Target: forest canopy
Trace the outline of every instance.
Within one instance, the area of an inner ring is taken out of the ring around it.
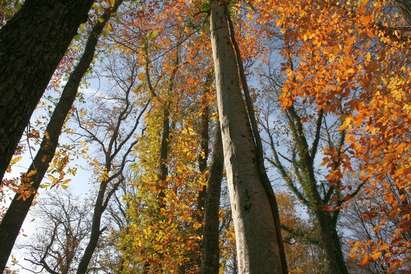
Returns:
[[[106,0],[0,0],[0,273],[101,274],[199,273],[204,274],[236,273],[243,274],[348,274],[411,273],[411,2],[407,0]]]

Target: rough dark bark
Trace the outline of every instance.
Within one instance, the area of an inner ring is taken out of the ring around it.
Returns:
[[[163,108],[163,116],[161,134],[160,138],[158,178],[159,180],[160,189],[158,193],[159,210],[165,207],[165,200],[164,185],[168,175],[168,163],[170,140],[170,130],[172,127],[172,122],[170,118],[170,113],[171,101],[169,97],[174,89],[174,87],[179,66],[179,46],[177,46],[176,51],[174,66],[169,79],[166,96],[165,100],[158,95],[155,90],[151,83],[150,76],[148,54],[148,47],[147,43],[145,47],[146,53],[145,57],[146,59],[145,70],[147,85],[150,92],[154,98],[156,98]],[[143,268],[143,273],[150,273],[153,269],[149,269],[153,267],[149,262],[145,262]],[[180,266],[179,268],[180,272],[184,266]]]
[[[158,194],[159,210],[165,207],[165,200],[164,202],[165,195],[164,190],[165,186],[164,185],[168,175],[168,159],[170,132],[170,115],[168,102],[166,102],[164,106],[163,115],[163,120],[160,140],[159,157],[159,167],[158,176],[160,187]],[[145,262],[143,268],[143,273],[150,273],[150,268],[152,267],[149,262]]]
[[[207,170],[207,163],[209,151],[209,107],[205,106],[201,115],[200,128],[200,135],[201,141],[200,139],[201,154],[198,159],[198,167],[200,172],[203,173]],[[206,186],[203,186],[198,195],[198,208],[200,213],[201,213],[204,207],[205,203],[206,190]],[[200,214],[199,220],[201,221],[203,214]],[[206,91],[205,95],[208,93]]]
[[[327,266],[327,273],[348,274],[348,271],[345,263],[343,254],[342,252],[340,239],[338,235],[336,227],[336,223],[323,212],[317,212],[316,216],[318,220],[319,224],[320,236],[320,245],[325,252],[328,261]]]
[[[170,137],[170,105],[171,103],[168,98],[163,104],[163,122],[161,135],[159,157],[159,173],[158,177],[159,177],[160,184],[164,184],[167,178],[168,174],[168,160]],[[175,80],[178,69],[179,61],[179,51],[178,53],[179,47],[176,50],[176,55],[175,66],[171,74],[168,87],[166,97],[170,96],[174,88]],[[164,207],[164,192],[160,187],[159,196],[159,200],[160,208]],[[154,90],[152,94],[155,94]],[[152,90],[152,88],[149,89]]]
[[[326,254],[328,263],[327,264],[328,271],[331,273],[342,274],[349,274],[345,264],[336,227],[338,212],[326,212],[323,208],[327,202],[323,200],[317,188],[317,182],[314,171],[314,162],[315,152],[310,149],[306,138],[304,134],[304,130],[299,117],[294,108],[289,109],[290,125],[293,132],[292,134],[296,144],[297,153],[299,157],[300,183],[304,192],[304,196],[308,203],[309,208],[314,214],[319,224],[320,232],[320,243]]]
[[[118,6],[108,10],[102,15],[102,19],[96,23],[91,32],[86,44],[84,52],[79,62],[74,70],[71,74],[63,91],[60,99],[52,115],[39,149],[30,167],[26,173],[22,178],[22,184],[29,184],[32,190],[36,193],[54,155],[58,144],[58,140],[60,135],[66,118],[75,100],[81,80],[92,62],[98,39],[104,28],[112,13]],[[27,200],[19,199],[19,194],[16,194],[0,224],[0,241],[2,244],[0,251],[0,273],[4,269],[16,239],[26,216],[32,204],[35,194],[31,195]]]
[[[87,20],[88,12],[94,0],[27,0],[19,12],[4,26],[0,30],[0,142],[0,181],[2,179],[24,130],[28,123],[31,115],[44,92],[50,79],[60,60],[64,55],[72,38],[76,35],[79,25]]]
[[[160,181],[165,181],[168,175],[168,164],[167,164],[169,148],[170,126],[170,115],[169,108],[168,104],[164,106],[163,117],[163,123],[161,135],[160,147],[159,168],[159,177]]]
[[[203,175],[207,170],[207,164],[209,152],[209,107],[206,105],[203,110],[201,116],[200,127],[199,131],[200,135],[200,143],[201,153],[198,157],[198,166],[199,170]],[[204,216],[205,212],[205,207],[207,191],[207,186],[203,185],[199,191],[197,198],[197,209],[195,213],[196,222],[203,223]],[[192,260],[191,264],[201,267],[201,249],[204,241],[199,241],[199,246],[192,255]],[[197,229],[197,235],[200,236],[202,235],[202,228]],[[208,91],[203,94],[207,95]]]
[[[202,110],[200,118],[198,131],[200,136],[200,152],[198,156],[198,169],[203,175],[207,170],[207,164],[209,152],[209,110],[208,103],[202,101],[200,102]],[[201,265],[201,252],[203,241],[201,240],[197,240],[197,244],[194,249],[188,250],[187,256],[189,259],[189,261],[180,267],[180,273],[185,273],[193,269],[200,269]],[[199,191],[197,197],[197,203],[195,212],[193,216],[197,223],[202,224],[204,217],[204,211],[206,200],[207,186],[203,185]],[[202,226],[196,230],[196,235],[200,237],[203,235],[203,231]],[[203,99],[207,98],[208,90],[203,92]]]
[[[165,204],[164,197],[165,199],[165,194],[163,190],[164,185],[168,175],[168,159],[169,149],[170,127],[170,115],[169,108],[168,104],[165,104],[163,112],[163,122],[160,140],[159,161],[159,166],[158,177],[160,186],[160,190],[158,194],[159,204],[159,208],[164,208]]]
[[[107,178],[99,182],[100,184],[94,207],[90,237],[84,252],[82,256],[76,274],[86,274],[89,270],[88,268],[95,250],[96,250],[101,234],[104,232],[105,228],[101,229],[101,223],[102,217],[109,203],[111,198],[115,193],[123,181],[124,183],[123,171],[126,165],[127,158],[133,147],[137,144],[138,139],[130,143],[121,158],[121,162],[117,168],[117,169],[111,176],[110,174],[113,170],[114,162],[113,164],[114,159],[122,149],[122,147],[126,142],[131,139],[133,134],[136,130],[139,123],[140,119],[148,106],[149,102],[144,106],[138,115],[130,131],[127,133],[122,141],[117,140],[122,137],[119,128],[129,114],[132,108],[132,103],[127,99],[133,86],[135,74],[131,78],[132,84],[127,88],[126,95],[126,104],[117,119],[117,123],[110,139],[108,147],[106,147],[101,140],[99,142],[102,146],[105,153],[105,164],[104,168],[107,173]],[[113,146],[115,140],[123,144],[118,146]],[[107,189],[110,184],[112,185],[110,190]],[[117,182],[112,182],[116,179],[117,177]]]
[[[100,236],[102,232],[100,229],[102,216],[104,212],[105,208],[104,204],[105,200],[105,196],[108,184],[108,182],[101,182],[100,185],[98,194],[96,199],[93,213],[92,224],[90,235],[90,238],[85,250],[81,259],[77,270],[77,274],[83,274],[87,273],[88,267],[92,258],[94,252],[97,246]]]
[[[205,207],[204,218],[203,237],[201,253],[201,263],[200,274],[218,274],[219,272],[219,210],[221,190],[221,184],[223,176],[224,164],[224,158],[220,127],[217,128],[213,148],[213,153],[211,165],[209,169],[209,177],[207,183],[207,190]]]
[[[408,24],[411,24],[411,1],[407,0],[396,0],[394,1],[402,13],[404,17]]]
[[[336,225],[339,212],[326,212],[323,208],[327,203],[326,199],[322,198],[317,188],[317,182],[314,169],[314,161],[318,144],[314,144],[310,150],[300,118],[295,110],[292,106],[288,111],[289,123],[295,143],[299,161],[295,163],[296,169],[299,173],[298,177],[303,190],[305,199],[308,203],[308,207],[314,214],[319,224],[320,232],[320,243],[327,256],[327,268],[330,273],[343,274],[348,274],[343,255],[341,250],[341,246],[337,231]],[[317,131],[321,130],[322,112],[318,116],[319,125],[317,125]],[[315,138],[319,139],[319,135]]]

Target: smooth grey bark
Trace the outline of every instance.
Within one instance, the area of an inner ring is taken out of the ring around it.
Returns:
[[[26,0],[23,6],[7,24],[0,29],[0,142],[0,185],[2,179],[30,117],[43,94],[52,75],[60,60],[64,55],[72,39],[76,35],[79,25],[87,20],[88,12],[94,0]]]
[[[251,129],[256,147],[256,157],[261,179],[267,195],[267,197],[270,202],[273,216],[275,223],[275,233],[277,234],[277,238],[282,240],[278,243],[280,251],[280,255],[284,272],[288,272],[287,265],[284,243],[283,242],[281,232],[281,226],[278,206],[272,186],[265,169],[264,158],[264,153],[261,139],[257,123],[257,120],[253,104],[245,73],[245,70],[242,61],[241,52],[235,36],[235,31],[233,23],[226,9],[226,14],[229,27],[231,41],[234,49],[237,63],[239,76],[244,95],[245,106],[247,111]]]
[[[272,203],[273,196],[270,196],[267,192],[261,168],[258,162],[258,153],[253,134],[259,134],[252,131],[246,106],[243,97],[236,54],[230,37],[229,24],[226,12],[226,7],[223,1],[211,1],[211,37],[217,93],[219,115],[224,153],[224,158],[234,225],[235,230],[238,265],[239,273],[253,273],[257,274],[270,273],[288,273],[283,257],[282,242],[281,236],[277,233],[279,229]]]
[[[221,190],[221,186],[224,168],[224,158],[220,127],[218,125],[216,131],[213,148],[213,153],[211,163],[209,170],[209,176],[207,180],[205,210],[204,208],[203,236],[201,252],[201,263],[200,274],[218,274],[219,272],[219,210]]]
[[[62,94],[49,122],[39,149],[31,165],[26,173],[22,178],[21,184],[29,184],[33,191],[36,193],[55,153],[60,135],[66,118],[75,100],[81,80],[92,62],[98,39],[102,32],[112,13],[115,12],[122,0],[120,0],[116,6],[107,10],[93,28],[87,40],[84,52],[79,62],[71,74],[63,90]],[[14,244],[23,223],[35,197],[35,193],[25,200],[19,198],[19,194],[16,194],[2,220],[0,227],[0,241],[2,244],[0,251],[0,272],[4,270]]]

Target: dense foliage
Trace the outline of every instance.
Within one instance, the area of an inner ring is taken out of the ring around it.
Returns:
[[[0,131],[2,140],[15,127],[8,140],[0,142],[0,167],[6,172],[0,186],[0,273],[254,273],[409,273],[411,267],[411,2],[404,0],[357,0],[353,1],[279,0],[152,0],[22,1],[6,0],[0,3],[0,79],[8,79],[0,83],[2,112]],[[22,50],[23,43],[13,49],[10,44],[25,41],[34,48]],[[88,18],[69,15],[79,8]]]

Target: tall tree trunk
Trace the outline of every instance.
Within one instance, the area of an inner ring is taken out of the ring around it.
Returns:
[[[200,127],[199,131],[200,137],[200,145],[201,151],[198,157],[198,167],[201,174],[205,174],[207,170],[207,164],[209,152],[209,108],[206,102],[202,104],[206,104],[203,108],[201,115]],[[195,212],[195,219],[197,223],[203,223],[204,216],[205,212],[205,207],[207,191],[207,186],[203,185],[199,191],[197,199],[197,208]],[[202,240],[198,240],[198,248],[192,251],[190,263],[193,266],[201,267],[201,250],[203,242]],[[196,230],[197,234],[200,238],[203,233],[202,227]],[[203,98],[207,98],[208,91],[204,91]]]
[[[238,71],[241,84],[244,94],[245,105],[247,111],[251,129],[256,147],[256,153],[257,165],[259,169],[260,177],[270,203],[275,224],[275,233],[277,234],[277,238],[282,240],[279,243],[280,254],[284,272],[288,272],[284,245],[282,239],[281,230],[281,226],[278,206],[274,192],[272,188],[271,183],[266,172],[264,162],[264,153],[261,139],[258,128],[256,116],[251,96],[246,77],[244,67],[242,61],[241,52],[235,36],[235,30],[231,19],[226,8],[226,15],[228,23],[231,40],[235,54],[238,67]]]
[[[84,52],[79,62],[74,70],[71,74],[63,91],[60,99],[52,115],[49,123],[46,129],[40,148],[26,174],[22,177],[21,184],[26,184],[30,186],[35,193],[25,200],[19,199],[19,195],[16,194],[9,207],[0,224],[0,241],[2,244],[0,251],[0,273],[4,270],[14,244],[23,223],[30,208],[36,193],[54,155],[58,144],[58,140],[60,135],[66,118],[71,108],[76,97],[81,80],[91,63],[93,58],[98,39],[111,15],[118,7],[122,0],[120,0],[117,5],[103,14],[101,19],[93,28],[87,41]]]
[[[170,130],[170,121],[169,102],[165,102],[163,106],[164,110],[163,111],[163,123],[160,140],[159,159],[159,166],[158,177],[159,181],[160,189],[158,193],[158,199],[159,207],[158,211],[160,215],[160,210],[166,206],[164,199],[165,199],[165,195],[164,191],[167,187],[164,185],[168,175],[168,156],[169,152]],[[143,272],[144,274],[152,272],[151,267],[152,267],[149,262],[145,262],[143,268]]]
[[[201,115],[200,134],[201,141],[200,139],[201,154],[199,155],[198,162],[199,172],[204,173],[207,169],[207,163],[209,151],[209,107],[205,106]],[[199,213],[198,216],[198,220],[201,222],[203,218],[203,209],[205,204],[206,190],[205,184],[199,192],[198,199],[197,205],[198,203],[198,209]],[[205,98],[208,92],[205,92],[204,94]]]
[[[258,161],[257,149],[243,97],[241,90],[241,83],[239,77],[239,69],[236,59],[236,54],[230,36],[225,4],[221,1],[213,0],[211,4],[211,38],[215,71],[218,105],[226,171],[235,232],[239,273],[287,273],[282,246],[282,240],[280,236],[276,213],[272,206],[273,197],[268,194]]]
[[[160,151],[159,166],[159,179],[162,181],[166,180],[166,179],[168,175],[168,164],[167,164],[169,148],[170,123],[170,115],[169,108],[168,104],[164,106],[163,117],[163,125],[161,135]]]
[[[104,199],[108,183],[109,182],[101,182],[100,185],[94,208],[90,236],[89,242],[88,242],[85,250],[81,258],[76,274],[83,274],[87,273],[88,267],[92,258],[94,252],[97,246],[101,233],[100,227],[101,225],[101,220],[104,210],[105,210],[104,205]]]
[[[343,254],[341,248],[341,244],[340,239],[337,232],[336,226],[336,222],[332,220],[333,219],[326,215],[324,215],[328,213],[321,212],[317,212],[317,219],[319,223],[320,240],[320,244],[322,248],[325,252],[327,259],[327,273],[344,274],[349,274],[345,263]]]
[[[166,100],[163,101],[155,92],[150,80],[148,65],[149,63],[147,59],[146,66],[146,79],[148,83],[148,87],[150,91],[159,101],[162,105],[163,109],[163,115],[162,128],[160,140],[159,157],[159,169],[158,174],[160,189],[158,193],[159,211],[160,214],[160,209],[165,207],[165,202],[164,200],[165,196],[164,189],[165,191],[164,185],[168,175],[168,162],[170,139],[170,128],[172,128],[171,124],[170,113],[171,101],[170,97],[174,87],[180,61],[179,56],[179,46],[177,46],[174,67],[171,73],[167,89]],[[145,262],[143,268],[143,273],[149,273],[151,266],[149,262]],[[148,58],[148,53],[145,57]]]
[[[168,174],[168,160],[170,137],[170,112],[171,102],[169,98],[174,88],[175,80],[178,69],[179,61],[179,47],[177,47],[176,52],[175,66],[171,74],[168,87],[167,89],[166,100],[163,104],[163,124],[162,128],[160,144],[159,171],[159,175],[160,185],[164,184],[167,178]],[[162,188],[160,188],[159,197],[160,208],[164,207],[164,192]]]
[[[404,17],[408,24],[411,24],[411,2],[408,0],[396,0],[394,1],[402,13]]]
[[[209,177],[207,183],[207,188],[204,218],[203,237],[201,253],[201,263],[200,274],[218,274],[219,272],[219,210],[221,190],[221,184],[223,176],[224,164],[224,158],[220,127],[218,125],[214,142],[212,161],[209,171]]]
[[[315,174],[314,163],[315,152],[311,152],[306,138],[304,132],[303,125],[294,107],[291,107],[287,112],[289,124],[299,157],[298,167],[301,171],[297,175],[300,181],[300,184],[304,192],[304,198],[307,202],[307,205],[318,221],[320,232],[320,243],[326,255],[328,272],[338,274],[348,274],[343,255],[341,250],[341,246],[336,227],[338,212],[326,212],[323,208],[326,203],[322,198],[318,190],[318,186]],[[322,117],[319,121],[319,125],[321,126]]]
[[[159,196],[159,200],[160,208],[163,208],[165,205],[165,200],[164,202],[165,194],[163,188],[168,175],[168,165],[167,161],[168,161],[169,148],[170,126],[170,118],[169,105],[167,102],[164,106],[163,115],[163,123],[161,135],[159,156],[159,174],[158,174],[160,186]]]
[[[206,100],[208,94],[208,90],[203,91],[203,100],[200,101],[200,108],[202,109],[200,118],[200,122],[198,131],[200,136],[200,152],[198,156],[198,169],[201,174],[205,174],[207,170],[207,164],[209,152],[209,109],[208,104]],[[180,273],[185,273],[191,269],[192,272],[195,269],[200,269],[201,265],[201,257],[202,241],[197,239],[196,243],[195,248],[187,251],[187,256],[189,259],[189,261],[180,267]],[[206,185],[203,185],[198,193],[196,209],[194,213],[194,220],[199,224],[203,223],[207,189]],[[201,227],[196,230],[197,237],[198,235],[200,238],[203,233],[203,228]]]
[[[1,181],[24,130],[28,123],[31,115],[44,92],[50,79],[60,60],[64,55],[80,24],[86,21],[89,10],[94,0],[26,0],[20,11],[4,26],[0,30],[0,151],[0,181]]]

